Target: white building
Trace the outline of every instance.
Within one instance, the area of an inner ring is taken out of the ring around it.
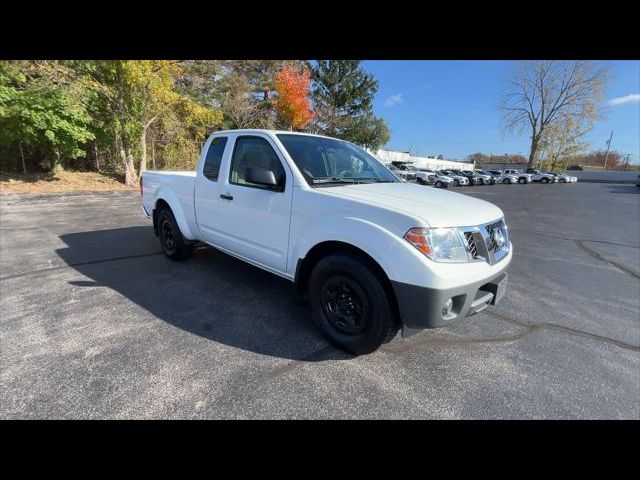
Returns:
[[[380,149],[376,152],[369,152],[374,156],[382,163],[387,165],[393,162],[409,162],[417,168],[422,168],[434,170],[447,169],[474,170],[474,163],[466,163],[447,160],[430,157],[413,156],[408,152],[400,152]]]

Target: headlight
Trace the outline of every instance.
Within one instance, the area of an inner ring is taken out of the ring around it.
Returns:
[[[466,246],[459,232],[456,228],[411,228],[404,236],[405,239],[426,256],[434,261],[456,263],[470,261]]]

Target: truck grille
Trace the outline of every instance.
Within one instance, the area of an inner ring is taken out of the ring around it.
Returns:
[[[470,255],[471,253],[472,258],[477,259],[478,257],[478,251],[476,241],[472,232],[464,232],[465,237],[469,251]]]
[[[464,236],[469,254],[474,260],[483,261],[493,264],[503,259],[507,254],[509,250],[509,239],[507,229],[503,219],[491,223],[475,227],[467,227],[459,229]]]

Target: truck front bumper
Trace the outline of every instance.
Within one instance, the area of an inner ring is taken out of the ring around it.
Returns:
[[[403,325],[403,331],[406,335],[405,328],[410,335],[412,330],[418,330],[448,325],[481,311],[490,305],[494,305],[500,301],[505,293],[508,276],[506,272],[508,264],[507,262],[504,267],[486,279],[451,289],[434,289],[395,281],[391,281],[396,297],[400,315]]]

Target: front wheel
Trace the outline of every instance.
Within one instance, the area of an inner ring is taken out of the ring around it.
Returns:
[[[436,181],[434,185],[437,188],[443,188],[443,184],[442,181]]]
[[[541,182],[546,184],[549,183],[549,179],[545,177],[546,178],[542,178],[541,181]]]
[[[509,178],[507,178],[503,180],[503,183],[510,184],[512,183],[512,180]]]
[[[426,182],[422,179],[418,177],[416,180],[418,184],[422,185],[426,185]]]
[[[311,273],[308,295],[311,304],[313,320],[327,339],[340,348],[355,354],[366,354],[375,350],[383,343],[393,338],[397,330],[398,325],[389,295],[377,273],[364,262],[348,254],[334,254],[321,259]]]
[[[183,236],[171,210],[165,208],[158,214],[158,227],[161,247],[166,256],[173,260],[182,260],[191,256],[193,247]]]
[[[519,178],[518,181],[518,183],[523,184],[527,183],[526,182],[526,179],[524,178]]]
[[[454,180],[454,186],[458,187],[459,185],[460,187],[460,183],[459,180],[455,179]]]

